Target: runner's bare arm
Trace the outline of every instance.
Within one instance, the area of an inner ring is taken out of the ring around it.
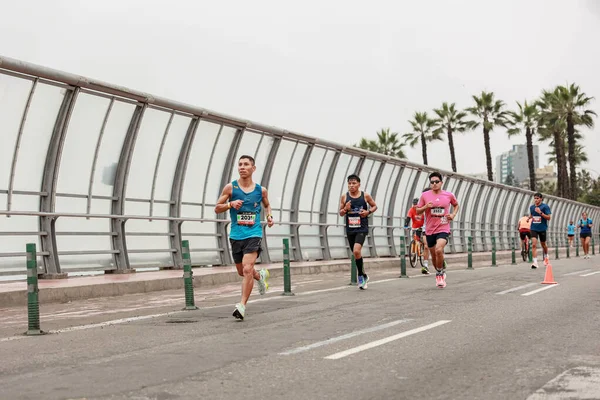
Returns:
[[[215,213],[219,214],[224,212],[230,209],[233,206],[227,201],[231,198],[232,192],[232,184],[230,183],[224,187],[220,197],[219,198],[215,207]]]
[[[273,227],[274,221],[272,215],[272,210],[268,197],[268,192],[266,188],[262,186],[262,202],[266,212],[267,218],[267,223],[269,227]]]
[[[346,214],[346,197],[344,193],[341,197],[340,201],[339,210],[339,215],[341,216],[345,216]]]
[[[453,212],[448,215],[447,218],[451,220],[454,220],[460,208],[458,203],[457,202],[454,206],[453,204]]]
[[[368,203],[370,207],[369,214],[373,214],[377,209],[378,208],[374,200],[370,194],[366,193],[365,194],[365,199],[367,203]]]

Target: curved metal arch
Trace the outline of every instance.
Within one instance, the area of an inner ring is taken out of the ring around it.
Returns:
[[[200,118],[193,118],[190,122],[187,132],[181,147],[179,156],[174,175],[171,193],[170,209],[169,216],[177,218],[181,217],[181,213],[182,197],[190,154],[197,130],[201,120]],[[170,246],[178,251],[172,254],[172,259],[174,267],[179,269],[183,269],[182,248],[182,221],[169,221],[170,237]]]
[[[328,205],[334,176],[341,156],[341,151],[336,151],[325,181],[321,199],[319,222],[326,225],[327,221]],[[320,232],[320,239],[323,250],[324,259],[331,259],[331,254],[329,246],[328,231],[327,226],[321,224],[319,228]]]
[[[292,195],[290,218],[290,222],[295,223],[290,226],[290,228],[293,233],[291,238],[292,246],[292,251],[295,252],[294,260],[302,260],[303,258],[301,248],[299,226],[296,222],[299,222],[299,205],[302,188],[308,163],[314,148],[314,144],[310,144],[306,147],[297,175]],[[291,159],[290,161],[290,167],[288,167],[288,173],[291,166]],[[283,195],[282,197],[282,208],[283,206]],[[285,183],[283,189],[285,192]]]
[[[148,105],[144,104],[137,106],[133,113],[131,121],[122,146],[121,152],[115,173],[115,177],[113,187],[113,197],[117,199],[111,203],[111,215],[124,215],[126,184],[135,144],[142,120]],[[113,256],[113,261],[116,268],[116,272],[122,272],[130,270],[130,266],[127,249],[125,224],[127,220],[126,218],[110,219],[111,231],[117,233],[111,239],[112,250],[118,251]]]
[[[370,193],[373,198],[376,197],[380,179],[386,164],[385,162],[381,162],[377,171],[374,179],[373,186]],[[375,244],[375,240],[373,236],[374,229],[372,225],[373,217],[371,217],[371,221],[369,224],[369,234],[367,237],[368,242],[370,246],[370,257],[377,257],[377,250]],[[372,166],[371,171],[369,174],[369,178],[375,165],[375,161]]]
[[[151,217],[153,216],[153,212],[155,199],[155,195],[156,183],[160,165],[161,160],[165,145],[170,129],[175,114],[174,110],[170,116],[163,135],[157,156],[154,171],[151,189],[149,215]]]
[[[54,212],[56,199],[56,188],[59,171],[62,152],[70,120],[80,89],[77,87],[71,90],[67,90],[60,108],[49,145],[44,168],[41,191],[48,194],[40,197],[40,212]],[[48,253],[42,256],[45,268],[45,272],[44,276],[50,278],[62,276],[58,254],[55,225],[56,223],[56,217],[40,217],[40,231],[44,231],[49,234],[40,237],[42,251]]]
[[[400,169],[394,183],[388,205],[387,230],[388,240],[391,250],[390,254],[394,257],[398,256],[394,239],[394,227],[393,227],[396,210],[395,208],[397,196],[401,179],[406,167],[403,165],[398,166]]]
[[[16,167],[22,138],[25,124],[27,120],[27,118],[32,100],[36,90],[39,78],[33,79],[33,81],[26,103],[21,120],[15,144],[11,166],[8,189],[7,200],[7,211],[11,211],[14,182],[16,171]]]

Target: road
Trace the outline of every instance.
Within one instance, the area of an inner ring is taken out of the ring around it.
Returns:
[[[348,285],[348,277],[339,273],[304,276],[294,281],[295,296],[280,296],[282,288],[276,281],[267,296],[253,296],[243,323],[230,316],[239,295],[239,286],[231,285],[196,291],[198,310],[181,312],[181,292],[165,292],[42,306],[42,328],[55,332],[39,337],[13,336],[27,326],[23,308],[3,309],[0,315],[0,386],[3,399],[308,399],[600,399],[600,290],[600,266],[595,258],[553,261],[553,271],[558,285],[541,285],[545,269],[531,270],[526,264],[488,268],[449,270],[446,289],[436,289],[434,276],[397,279],[398,271],[373,271],[367,291]]]

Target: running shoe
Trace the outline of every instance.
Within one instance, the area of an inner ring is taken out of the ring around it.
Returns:
[[[236,303],[235,309],[232,315],[237,319],[242,320],[244,319],[245,313],[245,307],[243,304],[239,303],[237,305]]]
[[[364,282],[363,285],[362,290],[367,289],[368,285],[369,278],[368,275],[365,274],[363,281]]]
[[[427,275],[431,274],[430,273],[428,267],[423,266],[421,269],[422,274]]]
[[[440,288],[443,288],[445,285],[444,278],[443,280],[443,275],[439,274],[436,274],[436,286]]]
[[[363,276],[359,276],[358,279],[358,285],[359,289],[363,289],[364,281],[364,280]]]

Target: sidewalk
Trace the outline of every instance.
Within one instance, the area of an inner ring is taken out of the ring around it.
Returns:
[[[66,302],[85,299],[176,289],[184,289],[183,270],[160,270],[162,271],[143,272],[128,274],[108,274],[93,276],[51,280],[39,280],[39,295],[40,303]],[[237,282],[241,280],[234,266],[193,268],[194,287],[205,287]],[[329,261],[291,262],[292,284],[294,275],[315,274],[331,272],[347,272],[350,277],[350,260],[331,260]],[[0,283],[0,307],[23,306],[27,304],[27,281],[12,282]],[[365,258],[364,264],[367,272],[371,269],[397,269],[400,276],[400,258]],[[447,254],[448,270],[467,268],[467,253]],[[491,252],[473,253],[473,268],[491,266]],[[261,264],[257,268],[269,268],[272,279],[282,278],[283,274],[283,263]],[[511,251],[498,251],[496,253],[497,265],[511,263]],[[420,268],[411,268],[407,258],[407,272],[408,276],[420,274]],[[562,248],[560,254],[561,259],[566,258],[566,249]],[[518,251],[515,258],[517,263],[523,262]],[[550,253],[552,260],[555,252]],[[571,255],[574,258],[574,250]]]

